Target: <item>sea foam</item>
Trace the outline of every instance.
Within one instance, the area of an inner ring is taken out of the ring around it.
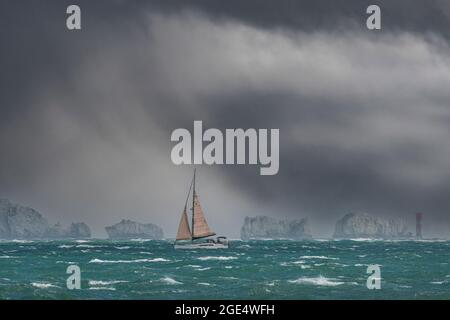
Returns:
[[[162,278],[159,280],[167,284],[171,285],[175,285],[184,284],[181,282],[177,281],[174,279],[170,277],[167,276]]]
[[[207,256],[203,257],[199,257],[196,259],[204,261],[207,260],[230,260],[237,259],[237,257],[229,256]]]
[[[59,287],[50,283],[40,282],[34,282],[30,284],[33,286],[41,289],[54,288],[59,288]]]
[[[95,259],[90,260],[89,263],[136,263],[155,262],[167,262],[171,260],[168,260],[163,258],[145,259],[125,260],[103,260],[95,258]]]
[[[344,284],[344,282],[340,282],[335,279],[328,278],[321,276],[317,277],[305,277],[299,278],[295,280],[288,280],[289,283],[302,284],[308,284],[320,286],[336,286]]]

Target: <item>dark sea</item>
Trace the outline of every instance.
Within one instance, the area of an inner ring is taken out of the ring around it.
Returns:
[[[450,242],[426,240],[418,241],[382,241],[362,239],[348,240],[317,240],[305,242],[274,240],[248,241],[231,241],[229,249],[174,250],[171,241],[156,241],[135,239],[130,241],[93,240],[63,241],[0,241],[0,299],[450,299]],[[66,282],[69,276],[66,272],[69,265],[76,265],[80,268],[81,289],[68,290]],[[368,289],[366,284],[368,276],[367,265],[379,265],[381,274],[380,289]]]

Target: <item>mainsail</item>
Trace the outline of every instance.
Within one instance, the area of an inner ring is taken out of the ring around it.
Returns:
[[[193,238],[201,238],[215,235],[215,234],[209,227],[204,216],[200,203],[198,196],[194,188],[193,198],[194,196],[193,205]]]
[[[189,227],[188,219],[186,209],[186,207],[185,207],[182,214],[178,230],[176,238],[176,240],[191,240],[191,231]]]
[[[204,216],[200,203],[198,196],[195,190],[195,169],[194,171],[194,176],[189,189],[187,197],[185,206],[182,214],[177,233],[176,240],[192,240],[196,239],[216,235],[209,227]],[[186,209],[191,189],[193,189],[192,198],[192,229],[190,228]]]

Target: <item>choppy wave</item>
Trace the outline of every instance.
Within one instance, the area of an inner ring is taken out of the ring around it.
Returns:
[[[328,278],[321,276],[317,276],[319,277],[305,277],[299,278],[295,280],[288,280],[289,283],[302,284],[307,284],[319,286],[338,286],[344,284],[344,282],[338,281],[335,280],[337,279]]]
[[[0,242],[0,294],[7,299],[39,298],[76,299],[178,299],[182,298],[191,299],[289,299],[294,298],[321,299],[390,299],[445,298],[450,284],[450,273],[448,269],[450,253],[450,243],[425,243],[412,241],[397,243],[380,241],[376,242],[300,242],[274,241],[238,243],[227,250],[211,252],[206,250],[174,250],[171,242],[159,241],[142,243],[126,241],[94,240],[87,243],[77,243],[73,240],[35,241],[31,244]],[[380,294],[365,288],[367,277],[366,266],[373,263],[387,266],[395,281],[385,286]],[[66,268],[70,264],[80,265],[84,271],[82,290],[65,290]],[[93,250],[89,246],[102,246]],[[88,248],[82,253],[83,245]]]
[[[339,260],[339,258],[323,256],[302,256],[299,258],[304,259],[316,259],[333,260]]]
[[[35,241],[29,240],[25,240],[17,239],[13,239],[15,240],[10,240],[10,242],[17,243],[32,243]]]
[[[78,248],[101,248],[105,246],[97,245],[91,245],[85,244],[81,244],[76,246]]]
[[[203,257],[199,257],[196,259],[204,261],[209,260],[230,260],[237,259],[237,257],[231,256],[207,256]]]
[[[206,267],[204,268],[198,268],[195,270],[199,271],[203,271],[211,269],[211,267]]]
[[[153,241],[155,240],[149,239],[135,238],[137,239],[130,239],[130,241],[135,242],[146,242]]]
[[[162,258],[146,259],[125,260],[104,260],[95,258],[95,259],[90,260],[89,263],[136,263],[155,262],[169,262],[170,260]]]
[[[59,287],[53,284],[45,282],[32,282],[31,285],[38,288],[42,289],[53,288],[59,288]]]
[[[162,278],[159,280],[167,284],[172,285],[176,285],[183,284],[183,283],[176,280],[170,277],[167,276]]]
[[[121,283],[126,283],[129,281],[119,280],[106,281],[98,280],[89,280],[89,285],[94,286],[106,286]]]

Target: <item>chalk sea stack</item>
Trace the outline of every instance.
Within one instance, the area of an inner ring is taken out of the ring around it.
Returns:
[[[366,213],[349,213],[336,222],[334,236],[334,238],[342,239],[361,238],[384,239],[402,239],[412,237],[411,233],[407,231],[406,222],[400,219],[385,219],[372,216]]]
[[[92,235],[89,228],[85,223],[73,223],[67,229],[59,224],[51,226],[47,220],[39,212],[32,208],[13,203],[9,200],[5,199],[0,199],[0,239],[67,239],[71,238],[75,239],[88,238]]]
[[[162,228],[152,223],[144,224],[129,220],[123,219],[121,222],[105,228],[108,235],[110,239],[132,239],[137,238],[159,240],[164,237]]]
[[[312,235],[310,229],[308,219],[305,218],[298,220],[280,219],[264,216],[258,216],[254,217],[246,217],[243,225],[241,228],[241,240],[258,239],[283,239],[302,240],[311,239]]]

